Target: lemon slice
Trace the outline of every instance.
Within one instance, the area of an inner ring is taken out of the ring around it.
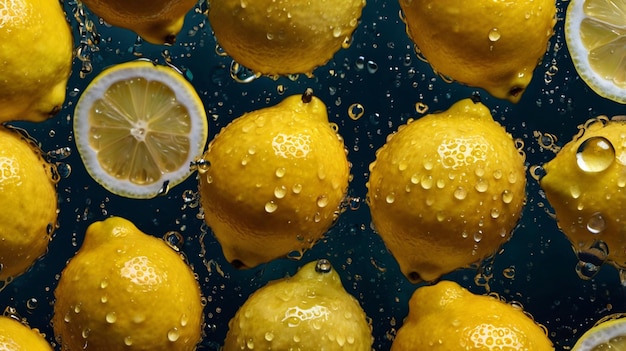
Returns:
[[[621,103],[626,103],[626,0],[572,0],[568,6],[566,14],[565,31],[566,42],[576,70],[585,83],[600,96]]]
[[[626,318],[620,318],[616,319],[611,319],[598,323],[580,337],[571,351],[614,350],[622,350],[626,349]]]
[[[190,164],[202,155],[208,134],[207,118],[202,102],[191,84],[173,68],[155,64],[149,61],[139,60],[113,66],[100,73],[87,87],[77,103],[74,118],[74,130],[77,149],[90,176],[101,185],[114,194],[130,198],[151,198],[184,181],[192,172]]]

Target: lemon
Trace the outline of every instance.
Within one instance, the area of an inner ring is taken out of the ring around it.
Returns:
[[[363,310],[356,299],[344,290],[339,276],[333,269],[329,261],[324,258],[316,262],[311,262],[305,265],[292,277],[271,282],[253,293],[239,309],[229,323],[229,328],[222,351],[249,350],[282,350],[371,351],[373,340],[369,323]]]
[[[119,27],[128,29],[133,31],[147,41],[154,44],[174,44],[177,35],[183,27],[186,14],[197,5],[198,0],[135,0],[131,1],[117,0],[80,0],[86,5],[88,9],[108,23]]]
[[[45,339],[43,335],[37,329],[33,329],[17,320],[7,316],[0,316],[0,350],[7,351],[54,351],[50,345]]]
[[[10,127],[0,126],[0,206],[0,266],[0,281],[7,283],[30,268],[38,258],[46,253],[51,236],[57,225],[57,214],[58,210],[57,189],[58,175],[54,166],[48,163],[44,158],[42,152],[33,140],[24,133]]]
[[[427,350],[442,351],[472,350],[489,351],[540,351],[555,350],[551,342],[542,328],[518,306],[508,304],[493,296],[483,295],[476,295],[452,281],[442,281],[434,285],[421,287],[416,290],[409,301],[409,314],[399,329],[391,347],[391,351]]]
[[[517,103],[531,80],[534,71],[546,52],[548,43],[554,32],[553,28],[556,22],[556,5],[554,0],[514,1],[495,1],[491,0],[469,1],[464,0],[444,1],[418,0],[399,0],[409,36],[416,45],[416,49],[430,64],[436,72],[448,78],[473,87],[483,88],[495,97]]]
[[[103,71],[88,85],[76,105],[74,117],[74,130],[77,149],[91,177],[112,193],[129,198],[150,198],[160,194],[163,190],[183,182],[192,172],[190,164],[202,154],[207,140],[208,126],[206,115],[202,102],[191,84],[172,68],[155,64],[149,61],[139,60],[115,65]]]
[[[315,244],[339,216],[348,185],[350,168],[342,138],[330,127],[325,104],[308,90],[305,94],[289,96],[276,105],[247,113],[231,122],[211,141],[202,160],[209,167],[200,167],[199,183],[200,197],[206,223],[210,226],[221,245],[225,258],[234,265],[242,268],[255,266],[289,254],[293,258],[299,258],[302,252]]]
[[[572,351],[578,351],[621,350],[626,348],[626,319],[622,318],[613,318],[613,316],[608,316],[608,318],[604,318],[581,336],[572,349]]]
[[[577,270],[581,277],[592,277],[603,262],[607,261],[621,268],[626,268],[626,229],[623,224],[626,219],[623,207],[626,200],[626,121],[617,119],[597,118],[589,121],[580,129],[580,133],[564,146],[555,157],[544,165],[545,174],[540,180],[540,184],[555,212],[558,226],[567,236],[580,260]]]
[[[576,70],[585,83],[600,96],[623,104],[626,103],[626,76],[624,72],[623,62],[626,55],[625,43],[626,39],[626,20],[624,16],[626,5],[625,1],[597,0],[571,0],[567,8],[565,26],[565,37],[568,49]]]
[[[470,99],[463,99],[452,105],[447,111],[427,115],[398,128],[398,132],[389,136],[385,145],[376,152],[376,159],[370,166],[367,199],[375,228],[397,261],[403,274],[413,281],[432,281],[453,270],[476,263],[493,254],[508,240],[519,218],[525,202],[525,173],[524,160],[511,137],[501,125],[494,121],[487,107]]]
[[[92,223],[88,228],[82,245],[77,253],[64,268],[54,293],[56,298],[52,323],[55,334],[63,350],[194,350],[201,337],[203,319],[200,289],[193,272],[180,255],[168,246],[163,240],[143,233],[128,220],[118,217],[112,217],[102,221]]]
[[[67,84],[72,67],[73,41],[71,31],[62,8],[58,0],[0,0],[0,70],[0,106],[0,122],[19,120],[38,122],[44,121],[60,111],[65,100]],[[54,32],[54,40],[50,40],[50,34]]]
[[[324,0],[312,0],[308,1],[292,0],[212,0],[209,9],[209,20],[218,43],[236,62],[257,73],[274,76],[302,73],[311,76],[315,68],[323,65],[328,61],[343,47],[347,46],[354,30],[358,26],[365,0],[328,1]]]

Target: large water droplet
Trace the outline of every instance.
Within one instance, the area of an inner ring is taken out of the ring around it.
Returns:
[[[600,172],[606,170],[613,162],[615,158],[615,150],[611,142],[607,139],[603,137],[598,136],[596,137],[591,137],[583,142],[578,149],[576,155],[576,161],[579,168],[585,172]]]

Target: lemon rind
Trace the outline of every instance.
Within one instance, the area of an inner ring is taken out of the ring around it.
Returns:
[[[163,173],[161,179],[154,183],[146,185],[140,185],[113,177],[104,170],[98,161],[96,153],[89,144],[89,130],[91,126],[87,121],[90,108],[95,100],[101,96],[114,83],[135,76],[142,77],[146,79],[160,81],[171,88],[180,104],[188,109],[192,125],[190,134],[191,150],[184,164],[190,165],[202,155],[208,136],[208,126],[206,112],[200,98],[192,85],[181,76],[177,78],[175,75],[180,73],[169,67],[142,60],[119,64],[106,69],[90,83],[81,96],[75,108],[73,124],[76,146],[87,171],[94,180],[111,193],[128,198],[145,199],[156,197],[166,189],[171,188],[185,181],[193,172],[192,167],[182,167],[173,172]]]
[[[601,78],[590,69],[590,65],[586,50],[583,46],[578,34],[580,30],[580,25],[585,15],[583,10],[584,0],[574,0],[569,3],[566,13],[565,24],[565,37],[567,46],[576,71],[588,87],[597,94],[602,97],[622,104],[626,104],[626,88],[621,89],[609,81]],[[610,91],[614,91],[619,93],[610,93]]]
[[[622,318],[622,319],[611,320],[593,327],[583,334],[571,351],[588,351],[601,344],[609,342],[612,339],[617,337],[626,335],[626,319]]]

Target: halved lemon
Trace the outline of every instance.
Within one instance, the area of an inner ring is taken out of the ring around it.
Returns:
[[[619,350],[626,350],[626,318],[620,317],[622,318],[612,318],[610,315],[609,318],[600,321],[580,337],[571,351]]]
[[[585,83],[600,96],[626,105],[626,0],[571,0],[566,12],[565,31],[566,42],[576,70]]]
[[[113,66],[102,71],[87,87],[77,103],[74,116],[74,130],[77,149],[91,177],[109,191],[117,195],[130,198],[151,198],[184,181],[192,172],[191,163],[202,155],[207,140],[208,124],[203,104],[192,85],[175,69],[144,60],[138,60]]]

